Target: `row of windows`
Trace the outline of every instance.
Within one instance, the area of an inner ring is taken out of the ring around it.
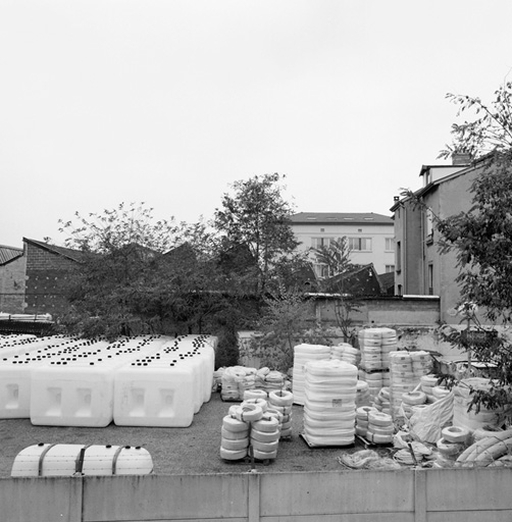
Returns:
[[[353,251],[368,252],[372,252],[372,238],[364,237],[348,237],[348,248]],[[311,237],[311,244],[312,248],[317,249],[330,246],[331,242],[342,239],[338,237]],[[394,252],[394,238],[385,238],[385,251],[390,252]]]
[[[333,275],[329,270],[328,266],[324,264],[318,263],[317,263],[313,265],[314,269],[315,272],[317,276],[322,278],[329,277]],[[388,273],[393,273],[395,270],[395,265],[385,265],[385,272]]]

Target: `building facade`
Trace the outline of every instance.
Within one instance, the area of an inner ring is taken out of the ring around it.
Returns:
[[[460,303],[460,290],[455,280],[459,272],[457,265],[456,253],[452,251],[441,253],[439,247],[439,234],[434,225],[434,215],[441,220],[469,209],[472,204],[471,186],[476,177],[482,174],[482,166],[457,164],[449,167],[441,166],[423,166],[419,176],[423,178],[423,186],[410,197],[397,200],[391,210],[394,214],[396,249],[395,274],[395,295],[438,296],[440,305],[440,319],[451,324],[461,318],[453,318],[453,309]],[[421,205],[416,203],[421,199]]]
[[[310,252],[316,275],[320,277],[325,275],[323,266],[315,261],[315,257],[312,249],[328,246],[331,241],[346,237],[350,251],[350,259],[353,264],[362,265],[373,264],[377,274],[390,273],[395,270],[394,225],[393,218],[375,213],[336,213],[314,212],[301,212],[291,216],[291,226],[296,238],[300,243],[299,250]]]

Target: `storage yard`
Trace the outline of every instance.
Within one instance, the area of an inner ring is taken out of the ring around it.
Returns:
[[[279,372],[240,367],[223,368],[214,372],[215,339],[208,336],[143,337],[115,342],[78,340],[64,337],[41,338],[15,336],[0,338],[3,357],[0,362],[0,435],[2,442],[0,477],[9,477],[17,455],[30,446],[41,444],[55,452],[64,445],[144,448],[153,458],[153,473],[162,475],[236,473],[256,468],[262,472],[307,471],[331,471],[351,469],[400,469],[410,467],[509,466],[512,432],[502,430],[503,411],[467,413],[468,385],[450,391],[436,384],[428,352],[397,351],[394,330],[373,328],[360,331],[360,350],[342,343],[338,346],[296,345],[292,384],[279,379]],[[473,379],[471,385],[483,385],[483,380]]]

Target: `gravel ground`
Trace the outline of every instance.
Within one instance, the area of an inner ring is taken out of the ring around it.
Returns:
[[[31,424],[29,419],[18,419],[0,420],[0,440],[2,445],[0,453],[0,478],[10,477],[12,465],[17,454],[26,447],[38,443],[77,444],[100,444],[143,446],[151,454],[154,464],[154,473],[162,475],[183,474],[240,473],[251,469],[250,460],[232,462],[221,460],[219,453],[222,419],[232,404],[221,400],[219,393],[214,393],[210,401],[202,406],[190,427],[182,428],[120,427],[113,424],[103,428],[90,428],[35,426]],[[344,453],[351,453],[365,447],[356,439],[356,445],[345,447],[310,448],[301,437],[303,408],[294,404],[292,413],[293,433],[291,440],[280,441],[277,458],[266,465],[260,462],[254,464],[260,472],[314,471],[333,471],[347,468],[338,462],[338,457]],[[389,456],[393,451],[389,448],[382,448],[378,451],[384,456]]]

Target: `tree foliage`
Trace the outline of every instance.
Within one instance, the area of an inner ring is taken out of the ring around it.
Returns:
[[[83,253],[83,261],[75,276],[69,281],[68,294],[71,305],[70,311],[63,319],[70,329],[90,336],[102,334],[112,337],[125,333],[135,333],[143,331],[163,332],[169,329],[186,332],[218,305],[218,295],[206,291],[212,289],[217,281],[215,264],[206,246],[213,241],[202,222],[191,226],[182,223],[177,225],[173,220],[156,220],[153,216],[153,210],[142,204],[123,205],[84,217],[77,213],[74,220],[61,222],[61,231],[68,234],[65,246],[79,250]],[[203,292],[207,298],[200,300],[196,297]]]
[[[459,271],[456,281],[460,286],[461,297],[459,309],[463,315],[464,329],[442,327],[441,333],[444,340],[468,353],[468,363],[473,359],[491,365],[493,369],[493,377],[487,390],[473,390],[472,407],[479,408],[482,404],[490,408],[499,408],[512,402],[512,340],[494,325],[511,323],[512,314],[512,82],[507,82],[495,91],[493,100],[487,104],[477,97],[448,94],[448,98],[459,106],[459,114],[472,113],[474,119],[452,126],[453,142],[442,151],[439,157],[446,157],[453,152],[466,152],[476,159],[474,166],[478,174],[470,187],[471,203],[467,211],[454,215],[442,218],[433,214],[435,225],[440,234],[439,246],[441,253],[454,252]],[[475,311],[478,307],[492,326],[481,326]],[[468,364],[468,374],[473,373],[472,366]],[[424,205],[422,201],[415,202]]]
[[[488,159],[481,173],[471,185],[472,204],[468,211],[437,220],[437,227],[441,235],[440,247],[442,252],[455,251],[459,273],[456,279],[460,286],[463,300],[473,302],[485,308],[486,315],[492,321],[501,320],[509,322],[512,317],[512,159],[511,152],[495,153]]]
[[[224,193],[222,200],[222,207],[216,210],[214,220],[215,227],[223,237],[225,245],[244,246],[252,256],[252,263],[246,264],[246,273],[250,274],[254,281],[253,292],[258,295],[264,294],[268,289],[278,267],[289,262],[289,257],[298,245],[290,225],[289,218],[292,213],[291,207],[284,199],[282,193],[283,187],[280,182],[282,178],[279,174],[266,174],[262,176],[255,176],[247,180],[236,181],[233,185],[231,193]]]
[[[467,113],[471,117],[461,123],[454,123],[451,130],[452,136],[452,143],[447,145],[440,153],[438,157],[447,158],[455,152],[469,153],[471,157],[476,158],[492,151],[508,151],[512,146],[512,82],[506,82],[495,91],[493,100],[488,103],[483,102],[479,97],[449,93],[445,96],[458,107],[457,117]]]
[[[354,268],[354,264],[350,260],[350,255],[351,251],[348,245],[348,243],[346,236],[330,241],[329,245],[323,245],[313,250],[316,260],[316,262],[326,267],[327,271],[326,277],[330,277],[348,272]]]
[[[355,266],[350,260],[350,255],[351,251],[346,237],[341,238],[331,241],[328,246],[324,245],[313,250],[317,262],[325,266],[327,270],[327,275],[319,279],[320,291],[329,292],[330,288],[330,278],[337,276],[342,276],[355,268]],[[343,278],[341,283],[342,287],[341,292],[337,294],[334,303],[334,312],[337,326],[341,330],[345,341],[354,341],[354,327],[353,314],[359,310],[361,306],[358,301],[357,297],[343,290]]]

